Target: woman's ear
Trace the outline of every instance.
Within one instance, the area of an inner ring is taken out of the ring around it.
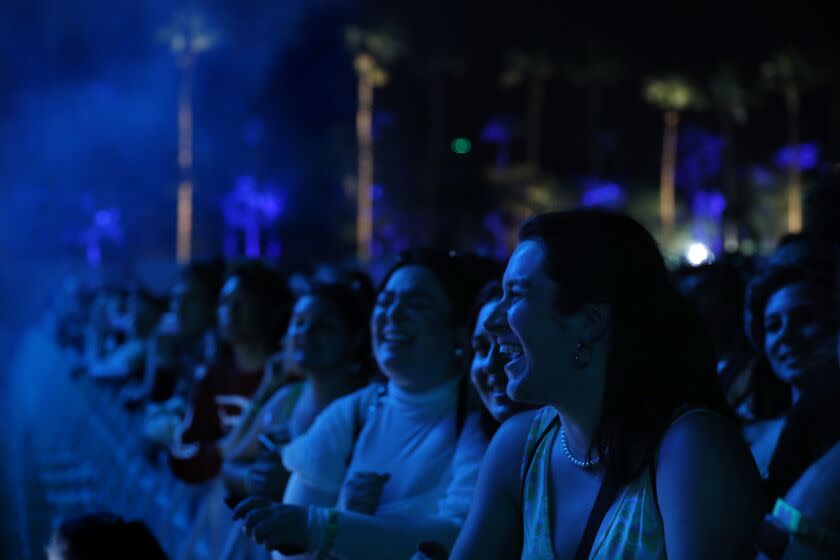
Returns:
[[[582,306],[578,313],[581,321],[580,341],[590,345],[605,338],[609,333],[611,325],[611,317],[609,305],[605,303],[587,303]]]

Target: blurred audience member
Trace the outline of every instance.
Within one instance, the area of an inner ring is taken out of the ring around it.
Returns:
[[[158,542],[146,526],[141,521],[126,521],[117,516],[107,513],[95,513],[64,520],[54,533],[46,551],[48,560],[166,560],[166,555]]]
[[[278,275],[266,266],[255,262],[247,262],[234,267],[223,286],[217,311],[218,335],[228,346],[217,354],[212,362],[205,368],[200,367],[184,421],[176,430],[169,463],[176,476],[190,483],[200,483],[213,477],[219,472],[223,459],[219,446],[220,440],[237,424],[263,380],[268,359],[276,350],[289,314],[291,303],[291,296]]]

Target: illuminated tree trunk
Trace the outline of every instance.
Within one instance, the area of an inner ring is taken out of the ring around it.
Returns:
[[[663,239],[663,243],[668,244],[672,241],[675,225],[675,183],[679,114],[676,110],[667,110],[664,116],[665,121],[660,182],[660,217]]]
[[[786,88],[785,92],[788,120],[788,144],[791,148],[793,156],[787,170],[787,227],[789,232],[797,232],[801,231],[803,223],[802,192],[802,178],[799,145],[799,109],[800,103],[798,87],[791,85]]]
[[[180,178],[177,199],[177,244],[176,251],[177,261],[182,264],[189,262],[191,255],[193,184],[192,174],[193,154],[193,122],[191,85],[192,75],[192,60],[190,54],[185,54],[182,60],[181,85],[179,94],[178,113],[178,161]]]
[[[358,104],[356,121],[358,152],[357,221],[357,255],[360,260],[365,261],[370,259],[373,234],[373,196],[372,196],[374,165],[372,126],[373,101],[374,85],[369,72],[363,70],[359,72],[358,93]],[[369,55],[362,53],[356,57],[369,57]],[[364,67],[366,63],[362,62],[356,66]]]

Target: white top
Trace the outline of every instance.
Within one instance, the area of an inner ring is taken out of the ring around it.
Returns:
[[[467,514],[481,459],[488,443],[480,425],[478,414],[472,414],[466,419],[460,438],[456,442],[456,413],[460,379],[456,378],[424,393],[407,393],[389,381],[385,396],[377,398],[378,386],[370,386],[335,401],[322,412],[307,432],[290,443],[283,450],[283,464],[306,485],[338,497],[345,479],[357,472],[389,473],[390,477],[384,487],[376,515],[393,516],[414,515],[442,517],[461,525]],[[354,448],[354,433],[362,426]]]

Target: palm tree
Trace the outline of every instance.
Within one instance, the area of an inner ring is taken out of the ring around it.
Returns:
[[[167,44],[176,57],[180,71],[180,89],[178,103],[178,163],[180,174],[178,191],[176,256],[179,263],[184,263],[190,261],[192,249],[193,192],[194,188],[193,169],[193,119],[192,82],[195,60],[199,54],[211,48],[219,39],[218,33],[209,29],[207,22],[199,12],[183,11],[175,14],[169,25],[157,32],[157,40]]]
[[[348,47],[354,55],[354,65],[358,78],[358,94],[356,123],[358,150],[357,193],[357,219],[356,236],[358,257],[364,261],[370,259],[373,234],[373,201],[374,161],[372,126],[374,89],[386,85],[389,75],[384,67],[403,54],[404,48],[394,34],[385,30],[367,30],[356,27],[351,27],[346,30],[345,36]]]
[[[603,93],[605,89],[621,80],[624,74],[624,65],[621,57],[601,54],[594,46],[590,46],[585,59],[578,61],[571,61],[563,66],[566,79],[573,85],[585,89],[587,96],[587,108],[589,121],[590,143],[590,176],[599,177],[601,173],[602,161],[602,155],[599,140]]]
[[[734,129],[736,124],[743,124],[747,118],[747,108],[750,101],[750,95],[734,68],[728,65],[719,65],[709,83],[709,89],[712,105],[718,113],[720,120],[721,133],[724,143],[724,189],[728,203],[725,210],[724,229],[724,245],[727,250],[737,250],[739,243],[738,227],[741,203],[738,190],[735,161],[734,142]]]
[[[545,93],[545,83],[555,70],[550,56],[538,51],[531,52],[515,51],[508,55],[507,65],[500,78],[501,85],[505,87],[515,87],[524,83],[528,84],[529,96],[526,120],[526,159],[535,169],[539,169],[540,161],[541,119]]]
[[[685,78],[671,75],[647,80],[644,89],[644,96],[647,102],[653,105],[664,113],[664,134],[660,181],[660,221],[662,230],[663,242],[667,245],[672,241],[675,225],[675,184],[678,132],[680,114],[685,110],[702,107],[704,99],[699,90]]]
[[[799,51],[789,50],[773,53],[761,66],[761,75],[763,84],[767,89],[780,93],[784,96],[787,116],[787,145],[795,150],[800,142],[799,119],[802,91],[816,84],[817,78],[815,69]],[[802,229],[802,173],[798,156],[793,156],[787,170],[787,229],[793,233]]]

